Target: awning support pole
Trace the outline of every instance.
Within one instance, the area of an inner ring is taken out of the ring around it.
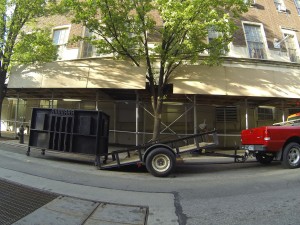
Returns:
[[[136,145],[137,147],[139,143],[139,139],[138,141],[139,137],[139,95],[140,94],[136,93]]]
[[[246,108],[245,116],[246,128],[247,130],[249,126],[248,117],[248,102],[246,98],[245,100],[245,110]]]

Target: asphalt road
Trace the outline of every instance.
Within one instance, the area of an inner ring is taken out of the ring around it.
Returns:
[[[41,156],[39,151],[32,151],[31,157],[25,157],[26,147],[12,146],[0,143],[0,168],[61,182],[71,185],[80,185],[86,188],[91,188],[95,187],[113,191],[135,193],[146,198],[145,203],[153,196],[153,201],[157,201],[152,214],[160,215],[165,214],[164,218],[149,220],[149,224],[209,225],[226,224],[250,225],[254,224],[275,225],[296,225],[300,224],[300,169],[288,170],[282,168],[279,162],[274,162],[270,165],[264,166],[252,160],[246,163],[232,163],[232,159],[202,159],[200,164],[196,159],[189,163],[178,166],[174,174],[167,178],[157,178],[152,176],[142,167],[128,167],[116,170],[102,171],[95,168],[92,161],[73,160],[48,154]],[[122,201],[124,195],[119,197],[116,201]],[[103,200],[108,200],[107,196],[102,196]],[[154,200],[156,196],[162,201]]]

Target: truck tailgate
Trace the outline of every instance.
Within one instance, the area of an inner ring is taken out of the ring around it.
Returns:
[[[242,131],[241,136],[241,141],[243,145],[260,145],[264,144],[264,135],[266,127],[260,127],[258,128],[253,128],[245,130]]]

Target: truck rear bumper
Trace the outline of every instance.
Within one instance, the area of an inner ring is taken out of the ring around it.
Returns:
[[[262,145],[241,145],[241,149],[251,151],[249,152],[254,151],[266,151],[266,146]]]

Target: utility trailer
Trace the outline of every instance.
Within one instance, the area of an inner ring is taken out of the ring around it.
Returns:
[[[97,164],[100,169],[105,169],[134,164],[141,165],[145,165],[147,169],[153,176],[162,177],[168,176],[174,169],[176,165],[176,162],[181,161],[186,157],[191,157],[191,153],[195,156],[204,156],[202,155],[210,156],[229,157],[234,158],[235,162],[245,162],[247,155],[237,155],[236,150],[234,155],[217,153],[210,149],[218,146],[218,138],[216,130],[211,130],[213,131],[204,132],[197,134],[163,142],[154,142],[139,146],[122,150],[116,150],[104,155],[106,157],[102,163],[98,158]]]
[[[166,141],[157,141],[130,148],[117,150],[108,153],[109,116],[101,111],[81,110],[57,109],[33,108],[30,129],[30,134],[27,155],[30,156],[30,149],[33,147],[41,149],[44,156],[45,150],[59,153],[88,156],[95,156],[95,165],[100,169],[106,169],[134,164],[141,165],[145,165],[148,171],[153,175],[159,177],[164,177],[169,175],[174,169],[177,162],[191,156],[191,154],[199,156],[207,155],[212,156],[232,157],[236,161],[245,161],[246,156],[237,155],[237,152],[233,155],[227,154],[215,153],[211,148],[218,146],[218,138],[216,130],[210,131]]]

